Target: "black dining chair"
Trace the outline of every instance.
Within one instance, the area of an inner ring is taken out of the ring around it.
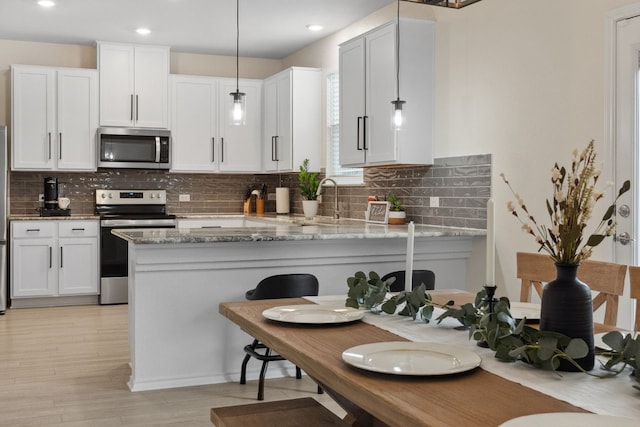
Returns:
[[[412,288],[415,288],[424,283],[426,290],[431,290],[435,289],[435,273],[430,270],[413,270],[412,279]],[[389,272],[380,279],[384,281],[391,277],[395,277],[396,278],[395,282],[391,284],[390,289],[391,292],[398,292],[405,291],[405,270]]]
[[[250,290],[246,292],[246,300],[255,300],[285,298],[293,298],[307,296],[317,296],[319,291],[319,284],[317,278],[311,274],[281,274],[268,277],[260,281],[255,289]],[[269,361],[280,361],[286,359],[280,355],[272,352],[272,350],[255,338],[252,343],[243,347],[246,354],[242,362],[240,384],[246,384],[246,368],[249,361],[252,357],[262,361],[262,365],[259,378],[258,400],[264,400],[264,381]],[[299,379],[302,377],[300,368],[296,366],[296,378]],[[318,393],[323,394],[322,388],[318,385]]]

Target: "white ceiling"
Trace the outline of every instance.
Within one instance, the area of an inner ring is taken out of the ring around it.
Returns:
[[[236,43],[236,0],[55,0],[56,6],[52,8],[43,8],[37,5],[36,0],[0,0],[0,39],[91,45],[97,40],[119,42],[168,45],[175,51],[227,55],[235,55]],[[240,0],[240,56],[280,59],[356,21],[395,1],[393,0]],[[135,29],[142,26],[153,30],[150,36],[141,36],[135,33]],[[325,28],[318,33],[309,31],[306,24],[322,24]]]

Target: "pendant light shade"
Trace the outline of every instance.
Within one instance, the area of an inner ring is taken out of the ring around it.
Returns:
[[[245,93],[240,92],[239,87],[239,0],[236,0],[236,91],[230,93],[232,100],[232,105],[230,113],[230,123],[237,126],[246,124],[246,112]]]
[[[405,114],[403,110],[403,106],[407,102],[400,99],[400,82],[399,78],[400,72],[400,58],[399,60],[400,52],[400,0],[397,0],[397,13],[396,36],[396,99],[391,101],[392,107],[391,126],[395,131],[402,130],[405,125]]]

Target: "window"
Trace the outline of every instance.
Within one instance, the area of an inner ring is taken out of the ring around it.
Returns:
[[[340,125],[339,96],[339,73],[333,73],[327,76],[327,151],[327,166],[326,175],[330,177],[340,184],[363,184],[363,168],[341,168],[339,158]]]

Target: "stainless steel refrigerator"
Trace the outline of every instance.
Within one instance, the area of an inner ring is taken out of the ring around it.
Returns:
[[[7,271],[7,188],[8,179],[7,166],[7,126],[0,126],[0,314],[4,314],[7,307],[8,294],[7,291],[7,280],[8,276]]]

